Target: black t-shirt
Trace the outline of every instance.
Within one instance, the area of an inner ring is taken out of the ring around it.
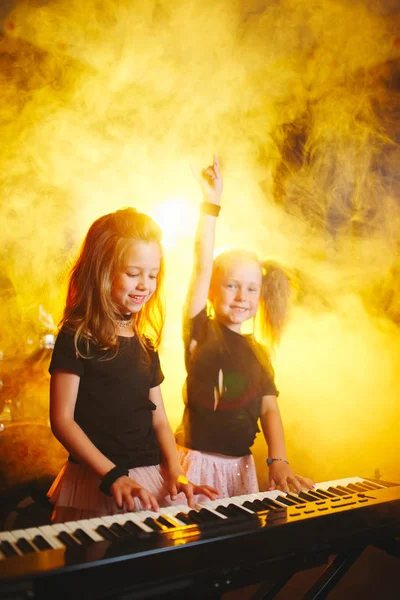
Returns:
[[[79,374],[80,381],[74,416],[75,420],[98,449],[119,467],[130,468],[159,464],[161,460],[161,453],[152,424],[152,412],[156,408],[149,398],[149,389],[159,385],[164,379],[157,352],[150,348],[147,356],[136,337],[119,337],[119,351],[115,357],[113,351],[103,352],[90,345],[90,353],[94,358],[85,358],[77,357],[72,334],[64,328],[58,333],[49,370],[52,374],[57,368]]]
[[[244,336],[233,331],[209,318],[205,309],[184,325],[185,361],[187,370],[186,389],[186,404],[182,421],[176,432],[176,440],[178,444],[196,450],[234,456],[242,456],[250,453],[250,449],[259,430],[258,424],[261,408],[262,397],[266,395],[278,395],[274,380],[274,372],[266,349],[251,336]],[[197,341],[194,351],[190,350],[192,339]]]

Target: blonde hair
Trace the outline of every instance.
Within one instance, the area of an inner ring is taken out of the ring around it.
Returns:
[[[272,351],[279,343],[288,320],[292,293],[292,282],[293,278],[289,271],[281,265],[273,260],[265,259],[260,262],[262,273],[262,285],[260,297],[259,308],[256,318],[256,322],[261,331],[261,336]]]
[[[255,321],[255,332],[268,347],[270,351],[274,350],[280,341],[289,316],[293,277],[289,271],[277,262],[269,259],[260,260],[255,252],[235,248],[224,251],[214,259],[210,290],[211,290],[218,272],[224,269],[228,262],[234,262],[240,260],[244,260],[257,263],[261,269],[262,279],[259,305]]]
[[[118,338],[115,325],[115,318],[119,311],[111,295],[113,281],[117,272],[124,268],[127,254],[132,243],[137,242],[157,242],[161,250],[161,260],[155,292],[138,313],[132,315],[134,331],[144,349],[148,344],[146,337],[150,339],[153,347],[157,349],[160,345],[165,317],[162,289],[164,278],[164,260],[161,243],[162,235],[161,229],[148,215],[138,212],[133,208],[126,208],[100,217],[90,227],[83,242],[80,252],[71,270],[64,313],[60,325],[65,325],[73,331],[76,351],[81,356],[89,356],[89,341],[93,343],[103,350],[113,349],[118,352]],[[79,340],[86,340],[86,355],[78,347]]]

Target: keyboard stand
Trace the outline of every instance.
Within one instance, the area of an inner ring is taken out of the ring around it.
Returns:
[[[309,590],[302,596],[302,600],[324,600],[342,578],[362,554],[366,547],[364,546],[347,552],[343,552],[335,556],[330,562],[324,571],[318,578]],[[260,588],[248,599],[250,600],[273,600],[276,596],[295,574],[299,572],[299,569],[294,569],[273,582],[269,581],[262,584]],[[400,557],[400,540],[392,538],[372,545],[399,559]]]
[[[330,563],[322,574],[303,597],[303,600],[322,600],[326,598],[328,594],[335,586],[338,582],[347,572],[366,548],[364,547],[358,549],[354,549],[348,552],[343,552],[337,555]]]

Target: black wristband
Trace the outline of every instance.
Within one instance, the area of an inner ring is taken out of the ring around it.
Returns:
[[[213,216],[218,217],[219,214],[221,209],[221,206],[210,202],[203,201],[200,206],[200,213],[205,214]]]
[[[103,478],[99,487],[100,491],[108,496],[112,496],[110,489],[114,482],[119,478],[123,476],[128,476],[129,472],[128,470],[116,466],[109,471]]]

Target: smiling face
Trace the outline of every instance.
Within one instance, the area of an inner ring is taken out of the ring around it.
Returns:
[[[262,280],[262,273],[258,261],[247,258],[237,258],[225,260],[215,271],[212,280],[212,284],[210,290],[210,297],[214,310],[216,320],[235,332],[240,333],[241,325],[246,321],[256,315],[260,296]]]
[[[157,276],[160,270],[161,256],[161,250],[160,245],[156,242],[141,242],[132,242],[126,253],[123,268],[115,273],[113,281],[111,294],[113,300],[116,304],[121,315],[136,313],[140,311],[143,306],[151,297],[155,291],[157,286]]]

